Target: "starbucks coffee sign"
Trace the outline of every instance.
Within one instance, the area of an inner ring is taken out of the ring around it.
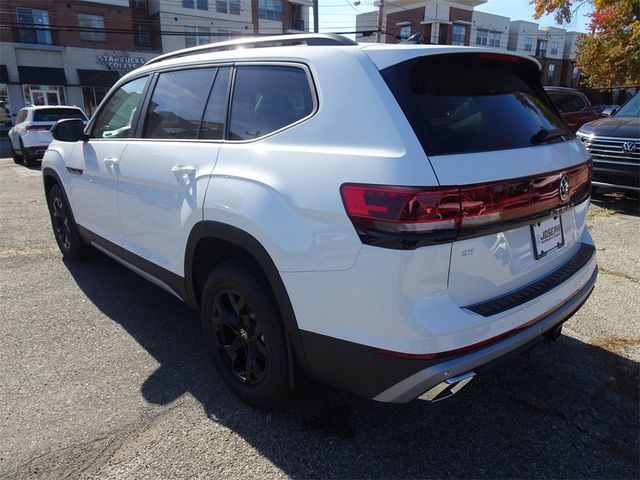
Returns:
[[[110,70],[116,71],[122,74],[135,69],[143,65],[146,61],[141,57],[137,57],[131,56],[125,52],[115,52],[111,54],[101,55],[97,57],[97,63],[105,66]]]

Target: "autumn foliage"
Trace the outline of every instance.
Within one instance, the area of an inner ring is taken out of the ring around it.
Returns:
[[[580,6],[586,3],[591,3],[594,10],[589,14],[591,21],[589,27],[590,32],[581,36],[578,41],[578,51],[576,63],[585,77],[588,85],[594,87],[607,87],[640,84],[640,0],[530,0],[535,8],[535,19],[545,14],[554,14],[557,22],[561,24],[570,22]]]

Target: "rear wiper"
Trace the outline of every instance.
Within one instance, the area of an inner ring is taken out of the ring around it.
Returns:
[[[542,128],[530,138],[531,143],[535,145],[546,143],[548,143],[554,140],[565,137],[566,133],[560,130],[553,131]]]

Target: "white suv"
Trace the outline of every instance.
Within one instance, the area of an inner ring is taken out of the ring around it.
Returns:
[[[63,119],[79,119],[86,123],[87,119],[84,113],[80,108],[72,106],[31,106],[20,109],[16,118],[16,124],[9,130],[8,134],[11,144],[13,160],[17,163],[21,161],[28,166],[34,165],[38,159],[42,158],[52,139],[50,130],[57,121]]]
[[[544,338],[558,336],[562,323],[581,307],[593,289],[597,274],[594,244],[585,226],[590,194],[591,163],[588,153],[562,120],[541,87],[539,63],[529,57],[497,50],[448,46],[360,45],[339,36],[299,35],[226,42],[166,54],[125,76],[115,85],[83,132],[79,121],[60,121],[53,130],[55,139],[43,160],[44,184],[55,234],[65,259],[81,258],[93,246],[201,311],[202,327],[222,376],[234,393],[254,406],[279,403],[294,387],[298,373],[383,402],[407,402],[419,396],[437,401],[456,392],[481,369]]]

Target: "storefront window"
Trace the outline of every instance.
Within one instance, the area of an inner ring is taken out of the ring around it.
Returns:
[[[23,88],[25,104],[28,105],[65,105],[64,86],[48,85],[24,85]]]
[[[11,110],[10,105],[7,88],[7,84],[0,84],[0,125],[11,125]]]
[[[105,87],[83,87],[82,90],[83,91],[84,107],[85,112],[89,117],[93,115],[97,107],[106,95],[109,89]]]

